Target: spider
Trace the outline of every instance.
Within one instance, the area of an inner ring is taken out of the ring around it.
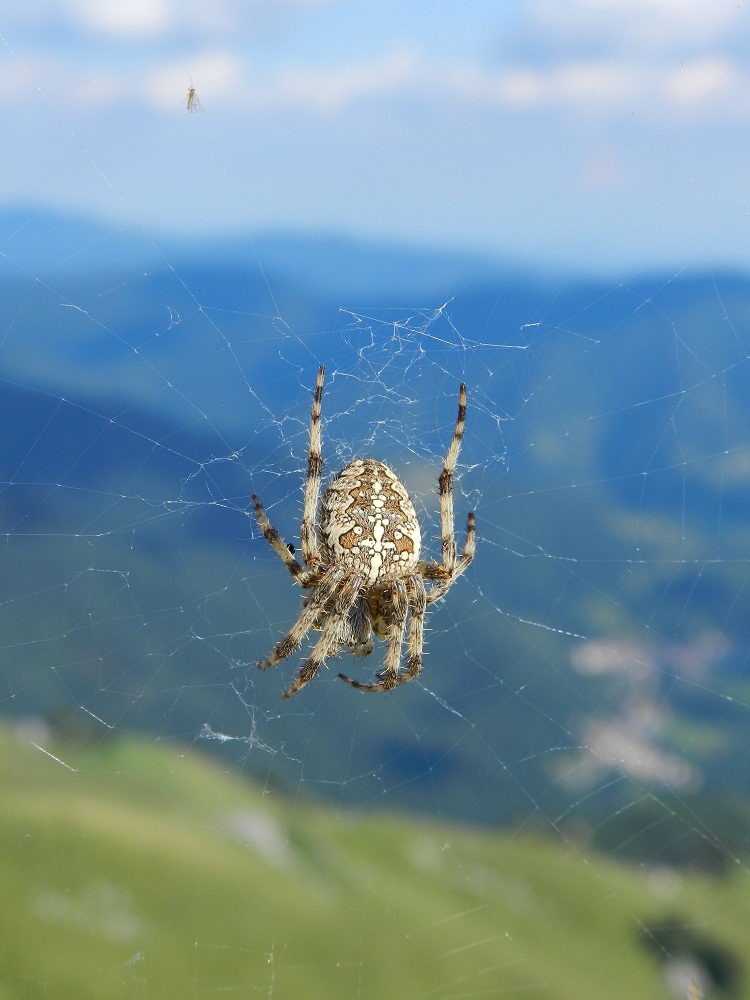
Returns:
[[[371,458],[353,460],[331,481],[318,508],[322,468],[321,447],[321,409],[325,367],[319,367],[311,417],[308,465],[300,537],[304,567],[270,522],[256,494],[252,498],[260,528],[297,583],[307,591],[299,617],[268,658],[254,665],[263,671],[288,657],[297,649],[311,628],[322,632],[311,653],[282,697],[292,697],[314,677],[320,666],[346,646],[357,656],[367,656],[373,651],[373,634],[388,641],[384,665],[372,683],[364,683],[340,673],[339,678],[360,691],[385,692],[417,677],[422,669],[423,628],[426,608],[443,597],[471,562],[475,551],[475,514],[468,513],[465,547],[459,555],[454,535],[452,482],[465,424],[466,388],[461,383],[457,421],[439,481],[442,545],[442,562],[420,561],[421,534],[415,510],[407,491],[391,469]],[[408,644],[406,669],[401,670],[401,651],[405,637]]]

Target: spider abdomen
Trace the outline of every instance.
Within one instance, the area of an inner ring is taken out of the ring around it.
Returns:
[[[392,471],[384,464],[371,458],[351,462],[331,482],[322,498],[319,520],[319,536],[324,561],[347,567],[364,574],[366,583],[371,586],[388,579],[396,579],[414,574],[419,560],[421,537],[416,513],[407,491]]]

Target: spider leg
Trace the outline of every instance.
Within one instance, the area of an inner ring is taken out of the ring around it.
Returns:
[[[325,367],[321,365],[318,373],[311,415],[307,477],[305,484],[303,515],[301,529],[301,543],[303,558],[308,565],[316,566],[321,560],[319,552],[316,525],[316,516],[318,504],[323,463],[321,455],[321,410]]]
[[[473,560],[476,549],[476,522],[474,512],[469,512],[467,519],[467,523],[466,538],[463,552],[459,558],[459,564],[457,568],[457,574],[463,573]]]
[[[474,558],[476,546],[475,514],[471,511],[468,515],[466,538],[463,552],[458,557],[452,572],[448,573],[445,568],[435,563],[419,563],[419,572],[423,578],[437,581],[427,593],[427,604],[429,605],[442,598],[456,580],[468,567]]]
[[[455,539],[452,488],[454,472],[464,431],[466,412],[466,389],[463,382],[460,387],[458,415],[453,437],[449,446],[442,472],[439,479],[440,507],[441,514],[442,564],[431,560],[418,563],[418,572],[423,579],[435,582],[426,595],[426,604],[430,605],[444,596],[458,577],[464,572],[473,559],[475,552],[475,518],[473,512],[468,514],[466,539],[463,551],[459,556]]]
[[[439,478],[442,548],[442,564],[448,574],[452,575],[456,564],[457,549],[454,530],[453,497],[452,493],[453,477],[464,431],[467,404],[465,383],[460,384],[458,414],[454,434],[448,449],[443,469]]]
[[[257,519],[264,536],[274,550],[280,557],[296,581],[304,587],[308,586],[312,575],[300,564],[294,556],[292,551],[268,518],[256,494],[252,494],[252,500],[254,505]]]
[[[323,574],[311,593],[297,620],[284,638],[278,643],[270,656],[264,661],[259,661],[254,665],[259,669],[265,670],[289,656],[300,645],[306,634],[317,622],[325,612],[327,603],[331,598],[340,582],[341,570],[335,567],[330,567]]]
[[[344,578],[334,596],[333,606],[324,626],[320,637],[313,649],[310,656],[300,669],[295,680],[283,694],[283,698],[292,697],[313,678],[327,657],[336,653],[341,643],[341,622],[346,619],[359,594],[363,578],[358,574]]]
[[[339,636],[339,644],[348,647],[355,656],[364,657],[370,655],[373,649],[372,626],[372,620],[365,597],[359,595],[345,620],[340,623]]]
[[[408,637],[408,647],[407,670],[399,679],[399,683],[411,680],[418,676],[422,669],[423,636],[425,615],[427,604],[427,595],[421,577],[416,575],[408,579],[410,602],[410,615]]]
[[[417,568],[420,575],[424,580],[436,581],[445,579],[448,574],[444,567],[439,563],[434,560],[428,560],[426,561],[420,561]]]
[[[390,625],[388,646],[383,670],[377,674],[378,682],[366,683],[360,682],[340,673],[339,677],[349,685],[358,689],[375,692],[379,692],[391,690],[401,682],[398,674],[401,658],[401,651],[405,633],[409,602],[406,583],[402,580],[395,580],[392,585],[391,594],[391,599],[393,611]]]

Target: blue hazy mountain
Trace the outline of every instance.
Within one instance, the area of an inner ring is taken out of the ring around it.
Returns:
[[[408,294],[410,301],[440,292],[450,294],[478,278],[495,276],[502,263],[480,254],[428,250],[362,240],[340,234],[261,232],[256,234],[177,238],[159,233],[107,225],[99,221],[31,207],[0,210],[0,241],[8,274],[36,276],[96,274],[109,271],[126,272],[129,268],[150,269],[171,265],[178,269],[193,262],[210,262],[215,267],[242,268],[266,273],[270,280],[293,280],[295,286],[323,296],[355,295],[390,300]]]

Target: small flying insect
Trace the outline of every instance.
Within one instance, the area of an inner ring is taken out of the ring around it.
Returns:
[[[196,93],[195,87],[192,84],[192,79],[187,96],[186,108],[188,112],[193,113],[204,110],[202,105]]]

